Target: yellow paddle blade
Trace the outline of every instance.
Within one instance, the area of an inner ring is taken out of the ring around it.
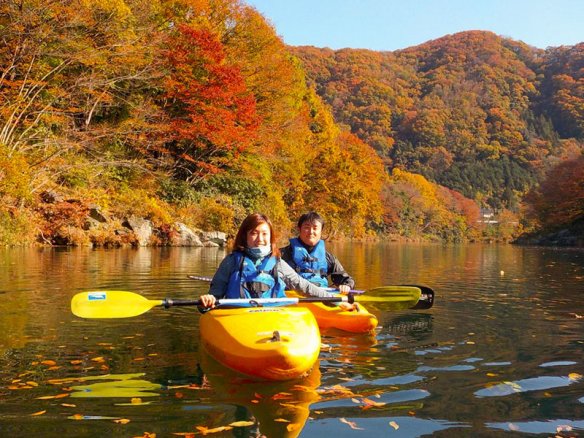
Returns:
[[[376,302],[383,303],[383,306],[391,309],[392,311],[396,311],[410,309],[418,303],[422,291],[418,287],[405,286],[383,286],[366,290],[366,295],[355,295],[355,302]]]
[[[163,300],[150,300],[140,295],[131,292],[123,291],[90,291],[76,294],[71,301],[71,309],[73,314],[79,317],[86,318],[124,318],[137,316],[146,312],[155,307],[163,304]]]

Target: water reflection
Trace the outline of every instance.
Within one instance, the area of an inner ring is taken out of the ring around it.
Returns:
[[[275,383],[254,381],[230,370],[218,363],[203,350],[201,354],[201,369],[212,390],[209,401],[218,404],[234,405],[236,409],[233,415],[235,421],[248,421],[252,423],[245,431],[238,429],[234,436],[243,437],[273,437],[294,438],[300,434],[309,416],[311,404],[317,401],[320,397],[316,390],[321,384],[321,375],[318,362],[307,377],[293,381]],[[218,424],[211,424],[204,427],[215,428]]]
[[[553,435],[562,426],[573,427],[573,432],[561,431],[561,436],[580,436],[584,414],[583,381],[575,377],[584,374],[582,316],[584,312],[584,252],[492,245],[439,246],[435,245],[365,244],[346,243],[330,247],[356,279],[359,289],[395,284],[427,284],[437,291],[436,305],[428,311],[391,312],[376,302],[366,305],[379,319],[380,325],[373,336],[325,333],[317,378],[277,386],[220,378],[200,361],[198,315],[194,309],[157,309],[127,320],[83,320],[70,315],[70,298],[77,292],[92,289],[129,290],[151,298],[193,298],[207,290],[208,284],[187,279],[187,274],[212,275],[224,255],[223,250],[176,248],[126,250],[46,249],[0,249],[0,428],[3,436],[83,437],[110,436],[141,436],[147,431],[164,437],[177,433],[197,433],[217,427],[232,427],[214,436],[350,436],[370,434],[401,437],[436,436],[507,436],[509,432]],[[131,420],[125,424],[113,422],[120,419]]]

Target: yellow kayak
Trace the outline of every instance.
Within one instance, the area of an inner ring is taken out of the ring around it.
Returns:
[[[322,330],[333,329],[337,329],[353,333],[367,333],[372,331],[377,327],[378,321],[376,316],[368,311],[362,304],[355,304],[356,309],[349,311],[343,310],[337,306],[329,306],[323,303],[315,302],[300,302],[298,306],[308,309],[315,317],[319,327]],[[301,297],[304,296],[294,291],[285,291],[288,297]]]
[[[307,308],[283,307],[253,307],[224,309],[220,308],[212,310],[202,315],[200,319],[200,333],[202,343],[205,349],[215,360],[232,369],[246,375],[265,380],[287,380],[297,378],[310,370],[318,358],[321,343],[319,329],[315,318]]]

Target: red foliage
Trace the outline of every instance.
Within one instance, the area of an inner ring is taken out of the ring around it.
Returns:
[[[242,75],[238,67],[227,63],[223,45],[212,31],[205,29],[197,29],[188,25],[179,25],[177,32],[168,39],[166,49],[163,53],[170,72],[164,83],[166,105],[164,109],[171,117],[164,134],[169,141],[166,147],[177,161],[177,168],[188,181],[221,171],[236,156],[250,145],[255,137],[260,120],[256,112],[255,97],[248,92]]]

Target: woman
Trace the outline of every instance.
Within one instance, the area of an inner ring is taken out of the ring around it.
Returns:
[[[325,290],[312,284],[300,276],[284,261],[280,259],[280,253],[276,245],[276,239],[273,227],[268,217],[262,214],[255,213],[250,215],[244,220],[239,229],[234,242],[234,250],[221,263],[212,280],[209,293],[200,297],[203,308],[214,308],[217,299],[224,298],[256,298],[285,297],[285,289],[293,289],[309,295],[320,297],[334,296]],[[345,303],[341,303],[341,308],[350,309],[352,305]]]

